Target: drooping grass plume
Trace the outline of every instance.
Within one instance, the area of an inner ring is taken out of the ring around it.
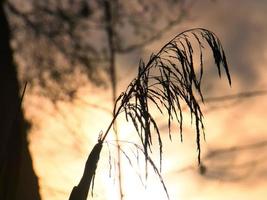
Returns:
[[[221,77],[222,69],[225,71],[229,84],[231,85],[231,79],[224,51],[218,37],[212,32],[206,29],[200,28],[195,28],[180,33],[165,45],[161,49],[157,54],[152,54],[146,65],[142,60],[139,64],[139,71],[137,76],[129,85],[126,90],[117,99],[114,109],[114,117],[104,134],[100,137],[99,141],[102,145],[116,119],[120,113],[125,113],[126,121],[131,120],[134,125],[142,146],[144,155],[146,160],[146,174],[147,172],[147,162],[151,163],[149,154],[152,144],[152,134],[154,133],[157,137],[160,155],[160,168],[162,160],[162,145],[161,133],[157,123],[150,110],[152,105],[157,108],[160,113],[167,114],[168,120],[169,135],[171,139],[171,125],[174,120],[178,122],[180,131],[181,141],[183,130],[183,114],[181,104],[185,102],[191,114],[191,118],[194,124],[196,135],[196,141],[198,153],[198,161],[200,165],[201,148],[200,143],[201,133],[204,133],[203,115],[199,103],[197,99],[204,101],[201,88],[201,83],[204,70],[203,58],[205,46],[211,50],[219,76]],[[95,170],[98,159],[96,159],[90,164],[94,167],[89,168]],[[101,149],[96,153],[100,154]]]
[[[148,156],[148,151],[152,143],[152,127],[157,135],[160,151],[160,157],[162,152],[162,143],[160,131],[156,122],[149,109],[150,103],[155,105],[158,110],[163,114],[167,110],[168,119],[169,135],[172,122],[175,118],[179,125],[181,137],[182,141],[183,119],[183,114],[181,106],[182,102],[186,103],[191,113],[191,117],[194,121],[196,134],[196,140],[198,152],[198,160],[200,164],[200,142],[201,130],[204,134],[203,115],[199,104],[197,100],[200,98],[203,102],[203,97],[201,87],[201,83],[204,69],[203,62],[203,49],[208,46],[212,51],[219,76],[221,76],[221,68],[225,69],[229,84],[231,84],[231,79],[224,51],[218,38],[215,34],[208,30],[201,28],[196,28],[185,31],[179,34],[169,42],[155,55],[152,54],[146,66],[143,61],[140,61],[139,68],[139,72],[137,78],[132,81],[126,90],[117,100],[117,105],[114,112],[118,114],[123,111],[126,115],[126,119],[132,121],[139,136],[145,152],[145,156]],[[193,47],[193,42],[197,48],[199,56],[198,61],[194,56],[195,49]],[[199,63],[198,74],[195,63]]]

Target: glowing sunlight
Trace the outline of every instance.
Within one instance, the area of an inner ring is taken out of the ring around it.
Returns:
[[[11,141],[10,136],[2,137],[7,141],[0,153],[9,152],[8,156],[0,154],[1,158],[7,159],[1,167],[0,198],[4,195],[12,195],[13,185],[9,182],[19,182],[17,195],[34,193],[28,185],[28,165],[31,165],[34,189],[40,200],[52,200],[71,199],[80,195],[85,200],[87,193],[86,188],[90,187],[87,199],[100,200],[219,200],[227,199],[264,200],[267,194],[267,126],[266,122],[267,104],[267,13],[267,3],[261,0],[213,1],[208,0],[164,1],[151,0],[145,1],[74,0],[66,1],[24,1],[1,1],[0,9],[5,8],[10,23],[7,35],[14,52],[0,51],[0,55],[5,62],[0,64],[10,63],[18,82],[17,86],[16,103],[5,97],[12,88],[9,82],[14,77],[0,72],[6,81],[7,89],[2,88],[4,103],[14,102],[10,105],[3,104],[7,119],[14,120],[9,123],[3,120],[4,132],[18,127],[25,130],[22,136],[16,132],[11,137],[19,137],[17,142]],[[15,168],[19,172],[5,173],[11,165],[19,163]],[[21,88],[28,82],[25,94],[18,90],[18,84]],[[97,144],[100,148],[98,152],[92,151]],[[17,150],[12,146],[22,141]],[[8,62],[4,59],[14,57],[14,61]],[[23,118],[23,123],[16,123],[19,117]],[[3,193],[5,189],[10,192]]]

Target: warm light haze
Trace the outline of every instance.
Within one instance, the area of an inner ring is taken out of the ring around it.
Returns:
[[[205,138],[201,136],[201,170],[198,165],[195,129],[190,120],[190,113],[184,108],[183,142],[180,141],[179,127],[172,125],[172,141],[169,140],[167,117],[158,113],[156,118],[162,134],[163,148],[162,170],[161,175],[167,188],[171,200],[227,200],[236,199],[249,200],[253,199],[260,200],[266,199],[267,193],[267,165],[266,161],[267,149],[267,44],[267,1],[261,0],[250,1],[246,0],[226,1],[220,0],[204,0],[195,2],[188,6],[189,10],[186,14],[186,19],[168,29],[157,39],[140,49],[116,55],[117,79],[117,96],[126,89],[127,85],[135,78],[141,57],[146,63],[151,53],[156,53],[167,42],[177,34],[187,29],[198,27],[206,28],[216,34],[220,40],[224,49],[232,78],[232,84],[229,88],[224,70],[220,79],[217,70],[213,65],[214,61],[208,49],[204,59],[205,63],[202,87],[205,103],[200,105],[204,114]],[[82,175],[87,157],[101,134],[105,132],[112,119],[112,90],[110,82],[102,86],[97,86],[83,77],[84,69],[73,71],[60,85],[64,87],[74,87],[76,97],[69,101],[52,101],[48,95],[38,93],[42,86],[36,86],[38,75],[33,75],[35,79],[29,83],[23,102],[23,108],[26,119],[32,124],[28,135],[29,147],[33,162],[33,167],[38,178],[40,193],[42,200],[55,200],[68,199],[73,187],[78,184]],[[132,123],[126,121],[123,112],[117,122],[118,131],[120,140],[130,142],[121,142],[121,169],[123,200],[163,200],[168,199],[158,176],[149,164],[148,170],[148,179],[145,178],[145,164],[143,155],[130,143],[139,143],[140,141]],[[93,198],[90,191],[87,199],[100,200],[120,200],[117,175],[118,175],[116,145],[114,133],[110,133],[104,143],[96,172],[94,184]],[[160,162],[157,135],[153,134],[153,158],[159,170]],[[28,75],[25,69],[26,63],[18,64],[18,71],[21,85]],[[90,37],[89,41],[98,40],[100,35],[90,32]],[[61,90],[54,90],[48,87],[50,91],[61,95]],[[64,63],[64,57],[57,55],[60,63]],[[74,84],[68,82],[74,78]],[[18,55],[17,60],[21,59]]]

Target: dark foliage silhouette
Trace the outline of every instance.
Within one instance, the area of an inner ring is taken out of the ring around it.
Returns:
[[[135,0],[128,2],[120,0],[109,1],[103,0],[73,0],[59,1],[49,0],[45,2],[36,0],[26,0],[25,4],[29,4],[29,8],[19,7],[16,0],[12,1],[7,1],[6,5],[13,31],[14,49],[18,59],[27,65],[22,66],[25,70],[31,72],[23,74],[22,78],[35,86],[35,85],[42,86],[39,92],[48,96],[55,101],[60,99],[69,100],[74,99],[78,87],[89,81],[97,85],[109,85],[109,81],[116,86],[116,70],[115,68],[116,54],[122,54],[131,52],[135,50],[139,50],[146,45],[158,39],[165,32],[185,19],[187,11],[191,6],[195,0],[179,1],[168,0],[161,2],[154,0],[143,1]],[[79,82],[75,81],[74,75],[79,75]],[[175,15],[170,13],[175,10]],[[29,45],[24,45],[26,40]]]

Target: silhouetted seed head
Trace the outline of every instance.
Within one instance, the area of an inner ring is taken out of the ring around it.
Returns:
[[[203,115],[199,103],[197,99],[204,101],[201,88],[201,84],[204,67],[203,60],[204,48],[208,46],[211,49],[218,72],[220,78],[223,68],[226,74],[229,84],[231,84],[231,79],[223,48],[217,36],[211,31],[201,28],[196,28],[185,31],[179,34],[166,44],[162,48],[157,54],[152,54],[147,64],[140,60],[138,75],[129,85],[127,89],[118,99],[114,111],[116,114],[118,108],[123,108],[128,121],[130,118],[134,125],[144,149],[144,153],[147,158],[152,142],[152,130],[154,130],[157,136],[160,152],[160,164],[162,157],[162,143],[161,136],[158,125],[150,111],[150,106],[154,105],[162,115],[167,112],[168,120],[169,135],[171,139],[171,125],[174,120],[178,121],[181,139],[182,141],[183,123],[183,113],[181,103],[184,102],[187,106],[191,114],[191,118],[194,123],[196,135],[196,140],[198,152],[198,162],[200,162],[201,147],[200,149],[201,132],[204,136],[204,130]],[[198,58],[193,54],[198,51]],[[194,63],[198,59],[198,66]]]

